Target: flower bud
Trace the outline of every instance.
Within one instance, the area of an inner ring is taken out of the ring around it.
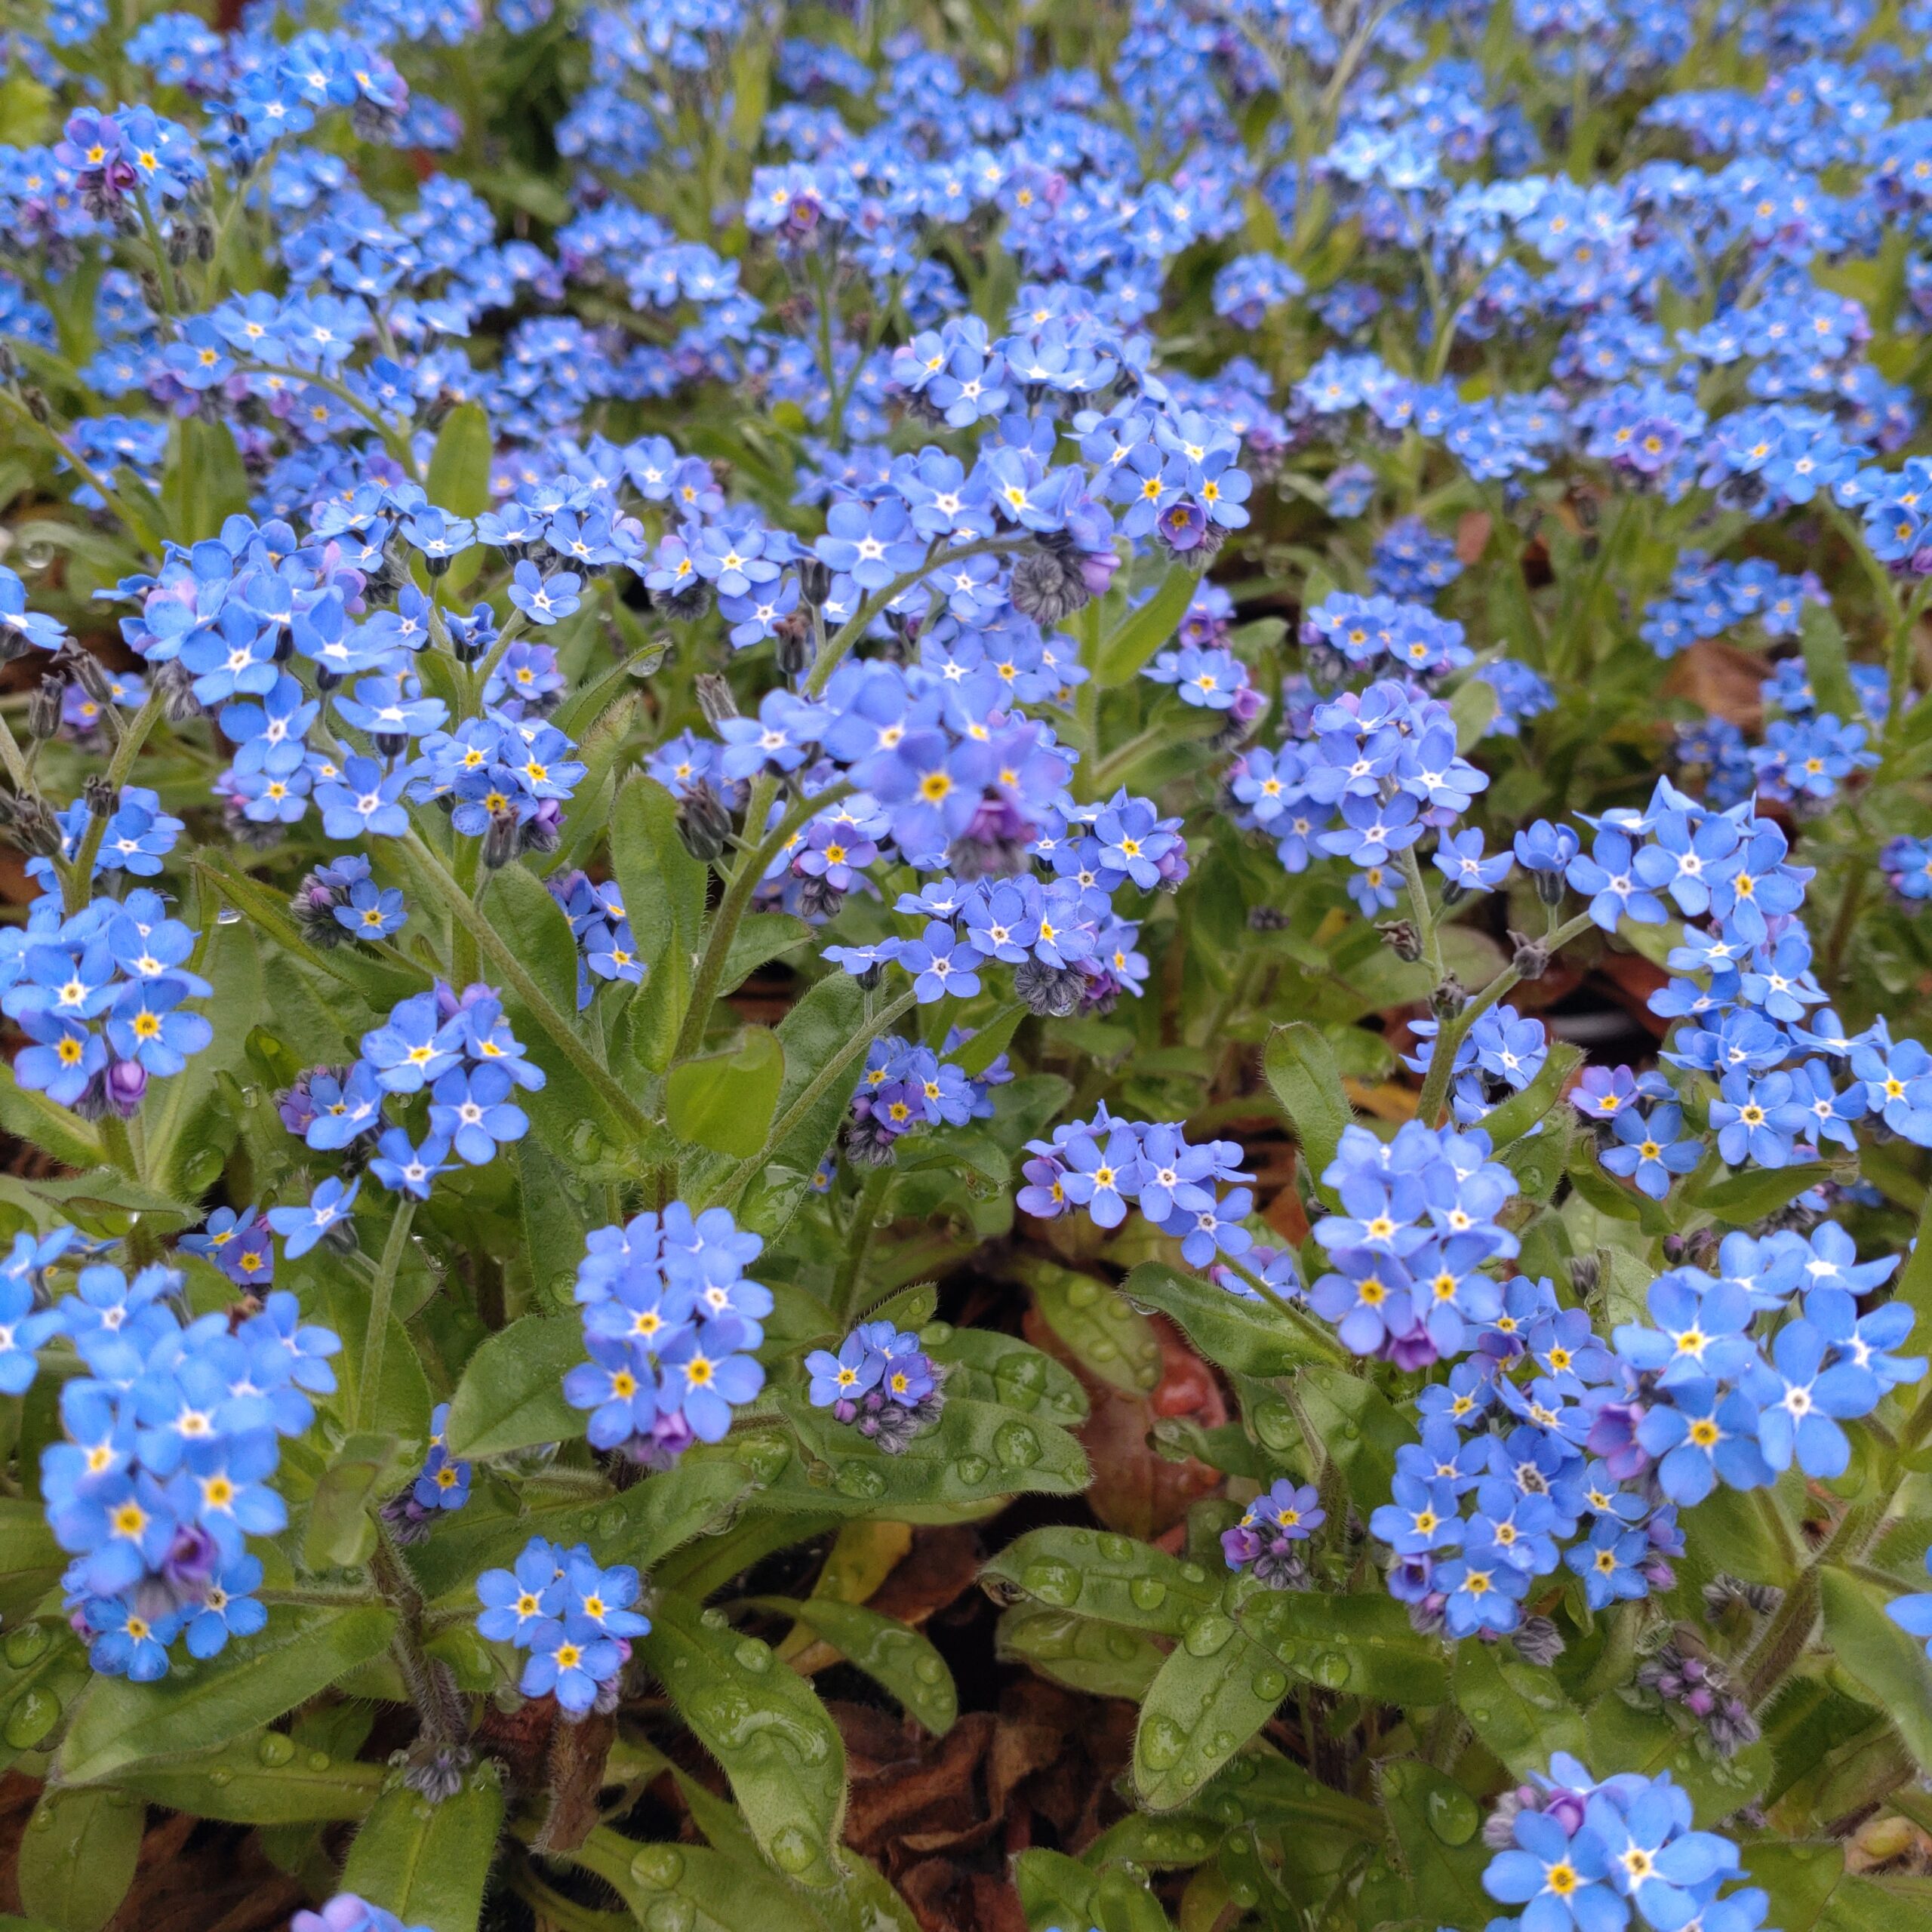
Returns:
[[[58,673],[51,672],[42,676],[29,698],[26,716],[27,731],[32,739],[42,741],[52,738],[60,730],[66,679]]]
[[[714,672],[699,673],[694,680],[694,696],[703,717],[714,728],[740,715],[728,681],[721,675]]]

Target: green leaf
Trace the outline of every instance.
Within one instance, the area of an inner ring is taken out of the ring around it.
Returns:
[[[1303,1410],[1324,1451],[1340,1470],[1357,1504],[1365,1515],[1386,1498],[1398,1451],[1413,1438],[1414,1431],[1384,1395],[1367,1379],[1342,1368],[1312,1367],[1301,1372],[1296,1389]]]
[[[1152,1635],[1038,1604],[1024,1603],[1006,1611],[995,1628],[995,1651],[1001,1661],[1024,1664],[1050,1680],[1088,1695],[1138,1700],[1144,1697],[1164,1660],[1164,1651]]]
[[[1086,1369],[1097,1378],[1131,1394],[1145,1395],[1158,1386],[1161,1372],[1161,1346],[1150,1322],[1135,1309],[1127,1298],[1093,1276],[1029,1257],[1020,1266],[1021,1277],[1032,1291],[1035,1308],[1047,1325]]]
[[[1561,1105],[1543,1118],[1540,1132],[1524,1134],[1500,1151],[1498,1157],[1515,1177],[1520,1193],[1529,1201],[1549,1203],[1568,1168],[1577,1127],[1571,1109]]]
[[[17,1881],[20,1901],[28,1912],[59,1932],[98,1932],[116,1912],[134,1881],[145,1827],[145,1805],[121,1792],[103,1791],[57,1792],[44,1791],[19,1844]]]
[[[774,1596],[748,1599],[749,1606],[792,1616],[888,1691],[905,1710],[934,1736],[944,1736],[958,1717],[958,1693],[941,1654],[921,1632],[864,1605],[817,1595],[805,1601]]]
[[[1478,675],[1459,685],[1449,700],[1449,710],[1455,730],[1457,752],[1466,755],[1487,733],[1500,706],[1495,687]]]
[[[252,493],[235,435],[225,421],[208,420],[198,415],[177,420],[171,437],[162,483],[162,502],[168,517],[168,535],[184,546],[216,536],[226,518],[246,511]]]
[[[1198,1618],[1219,1608],[1221,1586],[1200,1566],[1124,1535],[1057,1525],[1028,1532],[1008,1545],[981,1571],[981,1585],[1002,1601],[1023,1597],[1090,1619],[1177,1638]]]
[[[1301,1147],[1310,1186],[1320,1191],[1321,1174],[1334,1160],[1343,1130],[1352,1122],[1352,1115],[1330,1044],[1319,1030],[1307,1021],[1296,1021],[1274,1029],[1264,1048],[1263,1066],[1266,1081],[1293,1128]]]
[[[312,1571],[358,1566],[365,1561],[374,1548],[377,1531],[369,1512],[371,1502],[378,1500],[398,1444],[394,1435],[366,1432],[352,1435],[336,1452],[317,1484],[309,1506],[303,1544],[303,1562]]]
[[[1015,1001],[1004,1003],[974,1030],[970,1038],[946,1057],[970,1077],[978,1078],[1006,1048],[1028,1013],[1023,1002]]]
[[[1492,1855],[1479,1836],[1481,1815],[1475,1800],[1444,1774],[1413,1759],[1384,1763],[1379,1769],[1380,1794],[1419,1912],[1435,1924],[1478,1932],[1495,1915],[1495,1905],[1481,1887],[1480,1877]]]
[[[667,1124],[678,1139],[737,1159],[747,1158],[760,1150],[774,1118],[785,1070],[785,1054],[777,1033],[766,1027],[748,1028],[736,1047],[728,1051],[683,1062],[670,1069],[666,1084]]]
[[[382,1767],[303,1749],[283,1732],[264,1730],[259,1737],[240,1739],[220,1750],[175,1765],[125,1772],[116,1777],[115,1785],[152,1803],[198,1817],[244,1824],[269,1826],[360,1820],[374,1806],[387,1774]]]
[[[490,485],[494,446],[487,414],[479,403],[460,403],[450,411],[438,436],[425,479],[425,490],[430,504],[466,518],[473,518],[489,509],[492,501]]]
[[[949,1400],[958,1396],[998,1404],[1070,1428],[1087,1420],[1090,1406],[1078,1380],[1067,1367],[1017,1337],[988,1329],[955,1328],[947,1323],[929,1322],[921,1329],[921,1343],[929,1355],[952,1369],[948,1386]]]
[[[553,1006],[568,1017],[577,1012],[578,952],[567,915],[546,886],[525,866],[511,863],[492,872],[480,900],[480,912],[498,931]],[[533,1050],[546,1047],[548,1041],[540,1037],[532,1043]]]
[[[1171,563],[1150,598],[1125,616],[1099,643],[1093,668],[1096,683],[1104,689],[1127,683],[1171,639],[1201,583],[1198,574],[1185,564]]]
[[[457,1793],[433,1803],[399,1782],[380,1797],[351,1844],[341,1879],[341,1889],[392,1912],[408,1927],[426,1927],[429,1932],[476,1932],[484,1891],[503,1819],[504,1802],[495,1761],[485,1759]]]
[[[844,1118],[851,1099],[850,1084],[835,1082],[771,1155],[761,1179],[754,1181],[738,1217],[740,1223],[772,1240],[783,1229],[803,1199],[820,1162]],[[789,1011],[775,1030],[785,1054],[785,1072],[774,1117],[781,1118],[829,1060],[844,1048],[862,1025],[866,998],[851,976],[836,972],[817,982]]]
[[[666,788],[641,772],[627,780],[617,792],[611,815],[611,857],[633,931],[646,950],[647,974],[629,1010],[632,1043],[641,1066],[661,1073],[668,1064],[691,992],[695,960],[703,948],[707,870],[685,847],[676,830],[677,801]]]
[[[777,1480],[752,1500],[753,1509],[814,1507],[833,1515],[875,1513],[903,1521],[955,1520],[958,1512],[1028,1491],[1072,1495],[1084,1489],[1090,1476],[1086,1458],[1077,1441],[1064,1429],[1038,1416],[949,1393],[937,1426],[914,1437],[903,1452],[889,1457],[801,1398],[782,1399],[786,1414],[811,1461],[808,1467],[794,1458]]]
[[[1097,1875],[1080,1860],[1054,1850],[1035,1847],[1020,1852],[1012,1859],[1011,1876],[1030,1932],[1044,1932],[1073,1925],[1084,1928],[1094,1923],[1093,1903]]]
[[[1699,1828],[1712,1829],[1722,1818],[1755,1800],[1764,1789],[1772,1769],[1773,1754],[1770,1742],[1762,1738],[1727,1759],[1715,1757],[1702,1734],[1687,1724],[1682,1727],[1641,1693],[1611,1692],[1597,1700],[1587,1712],[1592,1762],[1614,1763],[1620,1770],[1652,1775],[1667,1769],[1690,1795]]]
[[[752,912],[743,918],[728,949],[718,990],[721,998],[734,991],[754,972],[770,961],[796,949],[815,939],[815,928],[791,915],[774,912]]]
[[[232,1641],[217,1657],[205,1662],[177,1659],[167,1678],[152,1684],[99,1678],[79,1704],[55,1761],[58,1776],[72,1786],[97,1783],[147,1761],[185,1758],[259,1728],[331,1685],[340,1676],[386,1651],[395,1623],[388,1609],[372,1606],[342,1610],[270,1609],[267,1626],[258,1635]]]
[[[1779,1211],[1804,1192],[1833,1178],[1833,1168],[1824,1163],[1808,1163],[1778,1168],[1750,1168],[1715,1180],[1689,1197],[1687,1204],[1718,1221],[1740,1227],[1747,1226]]]
[[[1455,1701],[1472,1725],[1481,1744],[1519,1778],[1546,1769],[1552,1752],[1565,1751],[1584,1759],[1589,1755],[1588,1729],[1552,1671],[1506,1658],[1496,1645],[1463,1643],[1455,1645],[1450,1684]]]
[[[717,1850],[685,1844],[639,1844],[601,1826],[594,1829],[583,1846],[571,1855],[574,1862],[603,1879],[625,1900],[638,1926],[676,1927],[682,1932],[828,1932],[828,1921],[814,1910],[811,1901],[771,1872]],[[890,1921],[884,1926],[869,1925],[868,1932],[888,1932]]]
[[[675,1466],[619,1493],[589,1500],[575,1489],[560,1494],[528,1485],[525,1493],[532,1501],[516,1514],[493,1513],[480,1492],[465,1509],[439,1524],[435,1536],[411,1552],[413,1565],[426,1594],[436,1599],[453,1593],[459,1604],[474,1603],[473,1580],[483,1569],[506,1565],[534,1535],[564,1543],[589,1536],[606,1563],[623,1561],[646,1572],[692,1540],[724,1523],[757,1484],[752,1472],[728,1445],[698,1445],[687,1451]]]
[[[1201,1355],[1232,1373],[1261,1379],[1293,1374],[1310,1363],[1335,1363],[1342,1358],[1343,1350],[1312,1322],[1292,1327],[1278,1311],[1258,1299],[1250,1300],[1159,1261],[1143,1262],[1131,1272],[1121,1290],[1130,1301],[1159,1310],[1172,1318]]]
[[[1932,1768],[1932,1662],[1928,1662],[1923,1644],[1891,1620],[1875,1592],[1860,1580],[1835,1567],[1826,1566],[1819,1575],[1825,1635],[1836,1657],[1838,1669],[1864,1693],[1865,1701],[1890,1719],[1922,1772]]]
[[[48,1099],[45,1094],[20,1087],[9,1065],[0,1065],[0,1125],[17,1137],[44,1149],[68,1167],[88,1170],[101,1164],[105,1157],[97,1134],[71,1111]]]
[[[1843,723],[1863,723],[1865,715],[1850,679],[1844,632],[1829,605],[1806,599],[1802,602],[1798,633],[1808,681],[1820,712],[1833,714]]]
[[[1556,1041],[1551,1044],[1542,1067],[1531,1083],[1501,1103],[1482,1119],[1482,1128],[1496,1149],[1503,1150],[1527,1133],[1555,1106],[1569,1076],[1584,1057],[1581,1049],[1567,1042]]]
[[[1223,1612],[1215,1609],[1194,1620],[1180,1644],[1163,1662],[1143,1704],[1135,1740],[1133,1771],[1135,1789],[1144,1803],[1155,1811],[1171,1810],[1188,1801],[1270,1718],[1288,1688],[1287,1675],[1268,1650],[1241,1631]]]
[[[1917,1313],[1920,1326],[1915,1335],[1932,1322],[1932,1192],[1929,1192],[1920,1214],[1914,1238],[1894,1287],[1895,1298],[1909,1304]]]
[[[228,1015],[257,1015],[266,1011],[259,946],[254,931],[245,924],[215,924],[205,933],[200,957],[190,962],[213,987],[212,996],[199,1004],[215,1025],[211,1044],[190,1060],[183,1072],[149,1085],[140,1115],[145,1146],[149,1150],[148,1180],[164,1195],[176,1199],[191,1198],[197,1193],[191,1171],[196,1152],[228,1119],[232,1110],[219,1085],[221,1074],[246,1078],[246,1026],[226,1023]]]
[[[537,1444],[574,1439],[582,1434],[585,1417],[565,1399],[561,1384],[564,1374],[586,1357],[580,1324],[574,1315],[527,1315],[486,1340],[474,1352],[451,1400],[445,1434],[450,1454],[467,1457],[490,1457]]]
[[[841,1738],[812,1689],[756,1639],[737,1636],[722,1618],[674,1592],[664,1592],[653,1607],[653,1630],[638,1645],[694,1736],[724,1769],[745,1821],[765,1855],[792,1878],[817,1889],[838,1881],[832,1850],[838,1841],[845,1801],[845,1758]]]
[[[1265,1590],[1247,1598],[1235,1608],[1235,1622],[1291,1675],[1333,1690],[1387,1703],[1411,1706],[1440,1703],[1447,1693],[1448,1682],[1442,1644],[1414,1631],[1403,1605],[1383,1594],[1333,1595],[1311,1592]]]

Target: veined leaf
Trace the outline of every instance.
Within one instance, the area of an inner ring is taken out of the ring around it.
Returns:
[[[1869,1704],[1890,1719],[1922,1771],[1932,1768],[1932,1666],[1922,1644],[1891,1620],[1875,1592],[1855,1576],[1829,1565],[1819,1575],[1825,1635],[1836,1657],[1838,1669],[1860,1687]]]
[[[804,1885],[822,1890],[838,1882],[834,1858],[846,1801],[843,1740],[812,1689],[755,1638],[737,1636],[722,1617],[674,1592],[664,1592],[653,1609],[653,1629],[638,1644],[692,1732],[724,1770],[748,1827],[774,1865]]]
[[[407,1927],[426,1927],[429,1932],[475,1932],[505,1807],[497,1767],[486,1759],[454,1795],[434,1802],[400,1783],[382,1793],[350,1845],[342,1877],[342,1889],[393,1913]]]
[[[309,1761],[313,1755],[281,1731],[264,1731],[257,1737],[242,1738],[213,1753],[171,1765],[124,1772],[116,1777],[115,1786],[153,1803],[200,1817],[245,1824],[269,1826],[359,1820],[375,1803],[387,1774],[382,1766],[330,1757],[318,1768]]]
[[[1149,599],[1127,614],[1118,625],[1100,641],[1093,667],[1096,682],[1103,688],[1123,685],[1136,675],[1174,635],[1201,583],[1198,574],[1183,563],[1171,564]]]
[[[1028,1532],[1002,1549],[981,1571],[981,1585],[1003,1601],[1023,1595],[1044,1604],[1114,1625],[1178,1638],[1191,1623],[1220,1604],[1220,1584],[1198,1565],[1127,1536],[1077,1527],[1051,1527]]]
[[[1261,1379],[1294,1374],[1309,1364],[1337,1363],[1345,1358],[1343,1350],[1311,1319],[1294,1326],[1277,1309],[1261,1300],[1230,1292],[1199,1276],[1186,1274],[1159,1261],[1143,1263],[1132,1270],[1121,1290],[1128,1300],[1156,1309],[1173,1319],[1202,1356],[1235,1374]]]
[[[958,1717],[958,1693],[941,1654],[921,1633],[865,1605],[821,1596],[803,1601],[774,1596],[747,1599],[748,1605],[788,1615],[801,1623],[889,1692],[906,1711],[935,1736],[944,1736]]]
[[[17,1879],[20,1901],[27,1911],[58,1932],[100,1932],[122,1905],[135,1875],[145,1826],[146,1806],[122,1792],[103,1790],[63,1791],[44,1791],[20,1842]]]
[[[1331,1047],[1318,1029],[1306,1021],[1295,1021],[1272,1031],[1264,1048],[1263,1067],[1267,1082],[1296,1134],[1312,1187],[1321,1190],[1321,1175],[1334,1160],[1343,1131],[1353,1118]]]
[[[582,1433],[586,1417],[564,1399],[562,1377],[587,1355],[580,1322],[571,1315],[525,1316],[488,1339],[475,1351],[451,1400],[445,1436],[452,1456],[485,1457],[540,1444],[573,1439]]]
[[[79,1704],[56,1761],[60,1778],[72,1786],[100,1783],[129,1767],[190,1756],[265,1725],[387,1649],[395,1624],[389,1610],[372,1606],[340,1610],[271,1610],[266,1629],[254,1637],[235,1640],[216,1658],[204,1662],[178,1659],[167,1678],[149,1684],[118,1678],[98,1678]]]

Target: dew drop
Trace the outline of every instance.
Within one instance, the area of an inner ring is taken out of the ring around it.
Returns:
[[[1101,1286],[1089,1277],[1080,1277],[1069,1284],[1066,1291],[1066,1299],[1070,1306],[1077,1309],[1091,1308],[1100,1300],[1102,1292]]]
[[[1098,1540],[1099,1552],[1111,1561],[1121,1561],[1131,1559],[1134,1552],[1134,1545],[1130,1538],[1118,1534],[1107,1534],[1100,1536]]]
[[[1464,1844],[1475,1835],[1480,1821],[1475,1801],[1458,1787],[1444,1785],[1431,1789],[1425,1801],[1425,1812],[1431,1829],[1441,1841],[1453,1847]]]
[[[1071,1607],[1079,1598],[1081,1585],[1078,1572],[1069,1564],[1051,1562],[1041,1562],[1026,1566],[1020,1580],[1029,1593],[1044,1602],[1058,1607]]]
[[[1177,1724],[1167,1717],[1157,1715],[1143,1722],[1137,1743],[1137,1755],[1146,1766],[1157,1771],[1170,1768],[1178,1762],[1186,1748],[1186,1738]]]
[[[318,1750],[309,1752],[305,1761],[308,1769],[312,1771],[318,1772],[327,1770],[330,1767],[332,1760],[328,1752]]]
[[[771,1847],[774,1860],[783,1869],[795,1875],[808,1870],[816,1861],[819,1853],[802,1827],[787,1825],[774,1835]]]
[[[1150,1613],[1158,1609],[1164,1601],[1168,1593],[1167,1585],[1159,1578],[1143,1576],[1131,1579],[1128,1586],[1128,1592],[1132,1602],[1142,1611]]]
[[[208,1774],[208,1782],[217,1789],[224,1787],[232,1781],[232,1773],[227,1767],[220,1766],[214,1768]]]
[[[292,1740],[282,1732],[269,1731],[264,1734],[258,1743],[257,1755],[263,1765],[272,1767],[289,1764],[296,1755],[296,1747]]]
[[[674,1897],[659,1900],[648,1908],[645,1921],[648,1932],[691,1932],[697,1921],[697,1907],[690,1900]]]
[[[654,1889],[667,1890],[676,1885],[683,1875],[685,1863],[680,1851],[667,1844],[655,1844],[645,1847],[634,1855],[630,1868],[632,1877],[638,1884]]]
[[[913,1673],[920,1681],[931,1686],[939,1686],[945,1681],[947,1673],[943,1660],[929,1653],[920,1654],[913,1664]]]
[[[1199,1564],[1189,1561],[1182,1563],[1180,1573],[1184,1580],[1192,1584],[1198,1584],[1206,1580],[1206,1571]]]
[[[1231,1619],[1218,1611],[1211,1611],[1194,1620],[1185,1629],[1183,1644],[1189,1654],[1197,1657],[1208,1657],[1219,1653],[1235,1635],[1235,1626]]]
[[[35,1661],[46,1649],[48,1640],[46,1628],[38,1622],[26,1623],[8,1634],[5,1641],[4,1653],[7,1663],[18,1669]]]
[[[836,1466],[832,1486],[844,1495],[863,1501],[874,1501],[883,1496],[888,1486],[884,1475],[871,1463],[850,1458]]]
[[[1259,1672],[1252,1681],[1251,1689],[1259,1700],[1272,1704],[1278,1702],[1286,1692],[1287,1680],[1285,1675],[1270,1668]]]
[[[977,1487],[985,1481],[990,1472],[991,1465],[986,1458],[976,1454],[968,1454],[957,1459],[952,1466],[955,1473],[961,1483],[970,1487]]]
[[[50,1732],[60,1717],[61,1707],[57,1698],[50,1691],[38,1686],[29,1689],[14,1703],[7,1717],[3,1733],[6,1744],[16,1749],[29,1749],[41,1742]]]
[[[1340,1689],[1346,1684],[1351,1675],[1351,1666],[1348,1659],[1337,1652],[1321,1652],[1314,1658],[1310,1673],[1317,1682],[1331,1689]]]
[[[1016,1421],[1004,1424],[995,1432],[993,1441],[994,1452],[1002,1466],[1009,1469],[1017,1470],[1032,1466],[1040,1460],[1041,1448],[1038,1436],[1029,1426]]]
[[[761,1674],[770,1668],[772,1654],[768,1645],[757,1638],[746,1637],[734,1647],[733,1657],[741,1668],[752,1674]]]

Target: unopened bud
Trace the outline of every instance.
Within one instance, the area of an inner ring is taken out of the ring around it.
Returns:
[[[516,812],[507,807],[492,812],[483,843],[482,862],[486,869],[499,869],[518,854],[519,826]]]
[[[678,803],[675,821],[678,834],[690,854],[703,863],[709,863],[721,856],[731,834],[731,818],[723,802],[707,783],[700,780]]]
[[[112,703],[113,684],[104,666],[90,651],[70,643],[60,651],[54,661],[55,667],[72,676],[90,698],[101,706]]]
[[[1429,1004],[1438,1019],[1447,1019],[1460,1012],[1467,999],[1466,990],[1454,974],[1450,974],[1432,991]]]
[[[112,815],[115,808],[117,796],[114,788],[105,774],[97,774],[90,776],[85,781],[83,788],[83,795],[89,816],[98,819],[106,819]]]
[[[728,682],[722,675],[712,672],[699,673],[694,680],[694,696],[706,721],[715,728],[740,715]]]
[[[29,697],[26,717],[28,733],[35,740],[51,740],[60,730],[66,680],[58,673],[49,673],[42,676]]]
[[[6,832],[14,844],[30,855],[49,857],[58,854],[63,846],[61,829],[47,803],[35,794],[25,794],[11,798]]]
[[[1551,958],[1547,944],[1543,940],[1511,929],[1507,934],[1513,946],[1512,966],[1521,978],[1527,981],[1541,978],[1547,971]]]
[[[1381,923],[1377,928],[1385,941],[1400,959],[1411,963],[1420,961],[1423,950],[1420,934],[1411,921],[1398,919]]]

